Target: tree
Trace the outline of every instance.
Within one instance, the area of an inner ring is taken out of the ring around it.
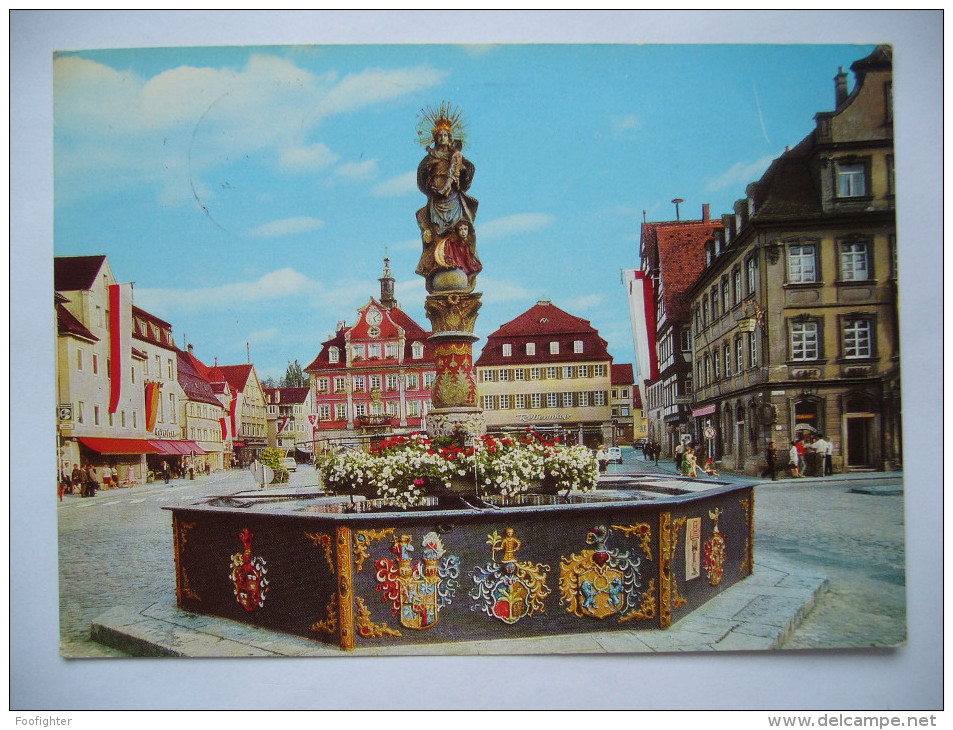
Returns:
[[[307,387],[307,379],[303,372],[299,361],[296,359],[293,364],[289,361],[285,376],[280,382],[279,387]]]
[[[275,388],[279,387],[279,382],[275,380],[274,376],[270,376],[265,378],[261,381],[261,386],[269,388]]]

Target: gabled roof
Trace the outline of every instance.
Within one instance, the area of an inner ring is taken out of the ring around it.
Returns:
[[[57,321],[57,330],[59,335],[71,335],[76,336],[91,342],[96,342],[100,339],[92,334],[88,328],[61,304],[56,305]]]
[[[424,329],[406,313],[395,306],[388,310],[378,303],[372,298],[370,303],[374,303],[393,324],[403,329],[405,337],[404,364],[418,363],[422,364],[434,361],[433,345],[429,342],[430,332]],[[322,347],[315,359],[302,370],[306,372],[328,369],[347,369],[347,355],[346,350],[349,333],[354,333],[360,325],[360,334],[365,332],[363,314],[359,324],[351,327],[342,327],[334,336],[322,343]],[[416,341],[424,346],[423,358],[413,359],[412,347]],[[331,346],[339,349],[339,361],[335,363],[330,362],[328,353]],[[386,339],[383,333],[379,339]],[[358,311],[364,312],[365,307]]]
[[[211,404],[221,407],[221,403],[215,396],[211,383],[198,372],[193,363],[193,358],[189,353],[178,350],[177,355],[177,379],[179,383],[189,400]]]
[[[488,336],[487,341],[475,366],[536,364],[543,365],[554,362],[561,362],[611,360],[606,343],[588,321],[570,314],[546,301],[541,301]],[[559,354],[550,354],[550,342],[559,342]],[[536,354],[531,356],[526,353],[526,343],[534,343]],[[583,351],[577,354],[574,345],[576,341],[583,341]],[[510,355],[503,355],[503,344],[511,344]]]
[[[640,389],[636,384],[633,389],[633,404],[636,409],[640,409],[643,407]]]
[[[342,328],[330,339],[322,343],[322,347],[319,353],[313,361],[307,367],[303,368],[303,372],[329,368],[346,368],[346,354],[345,352],[347,328]],[[333,363],[329,361],[328,351],[332,346],[338,348],[339,352],[339,362]]]
[[[96,278],[106,259],[105,255],[97,255],[95,256],[80,256],[54,257],[54,289],[62,291],[90,290]]]
[[[629,362],[624,364],[613,364],[611,367],[611,385],[634,385],[635,381],[633,367]]]
[[[706,266],[705,245],[723,225],[720,220],[705,222],[699,221],[655,224],[658,243],[659,261],[662,294],[668,319],[673,322],[686,322],[690,317],[690,299],[684,295],[704,271]]]
[[[544,300],[539,302],[528,310],[509,322],[503,325],[489,337],[529,337],[541,335],[575,333],[585,333],[596,332],[589,321],[570,314],[555,306],[551,302]]]
[[[224,379],[235,392],[243,392],[247,384],[248,380],[253,368],[253,364],[245,364],[243,365],[217,366],[212,368],[210,372],[211,376],[221,375],[221,379]]]
[[[787,219],[819,215],[823,213],[819,191],[816,187],[813,175],[809,166],[808,156],[816,145],[816,131],[812,131],[796,146],[787,150],[779,157],[773,161],[759,180],[748,185],[745,193],[754,201],[755,211],[752,220]]]

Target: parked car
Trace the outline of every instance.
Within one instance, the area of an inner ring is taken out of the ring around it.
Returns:
[[[607,450],[610,462],[614,462],[619,464],[623,464],[623,456],[621,448],[617,447],[609,447]]]
[[[633,443],[634,448],[641,450],[647,445],[649,439],[643,437],[636,440],[634,444]]]
[[[297,463],[293,457],[285,457],[282,461],[282,465],[290,472],[296,472]]]

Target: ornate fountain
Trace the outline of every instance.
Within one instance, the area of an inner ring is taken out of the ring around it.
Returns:
[[[461,434],[470,439],[484,435],[486,428],[482,410],[478,403],[472,346],[477,339],[473,331],[481,301],[481,294],[474,291],[477,277],[482,268],[476,249],[476,216],[479,202],[468,194],[475,172],[475,165],[463,155],[465,128],[461,113],[444,101],[438,107],[423,110],[419,116],[418,135],[426,146],[426,152],[417,169],[417,186],[427,198],[426,204],[416,213],[423,249],[416,273],[424,277],[428,295],[424,308],[434,331],[429,340],[434,344],[437,374],[432,393],[434,408],[428,414],[428,434],[433,437]]]

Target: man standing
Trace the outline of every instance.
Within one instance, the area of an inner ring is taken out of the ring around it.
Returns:
[[[830,461],[831,445],[822,434],[814,442],[814,448],[816,463],[816,476],[827,476],[832,473]]]
[[[598,464],[598,469],[599,473],[606,473],[609,461],[608,455],[605,449],[604,445],[600,445],[596,455],[596,457]]]
[[[770,474],[772,480],[776,480],[776,455],[773,441],[768,443],[765,454],[766,464],[766,469],[762,472],[761,476],[764,477]]]
[[[162,471],[165,484],[168,485],[170,481],[169,472],[169,467],[167,461],[163,459],[162,464]]]
[[[685,449],[683,442],[680,441],[675,450],[674,459],[675,468],[677,473],[681,473],[682,469],[682,460]]]
[[[83,470],[79,468],[78,464],[74,463],[71,475],[69,493],[72,494],[78,489],[81,495],[83,492],[82,486],[84,481],[85,474]]]
[[[97,491],[100,487],[100,478],[97,471],[97,468],[91,465],[87,465],[87,481],[85,485],[86,493],[84,496],[95,497]]]

